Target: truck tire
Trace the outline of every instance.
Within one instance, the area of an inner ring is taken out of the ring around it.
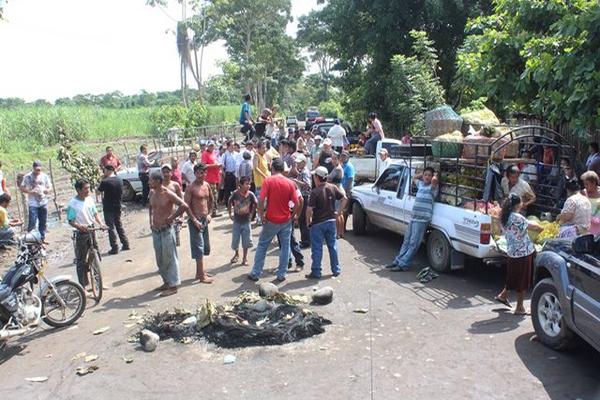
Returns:
[[[135,191],[129,181],[125,181],[123,182],[122,201],[125,202],[130,202],[135,200],[136,195]]]
[[[537,336],[543,344],[555,350],[564,350],[570,348],[574,343],[574,334],[567,325],[558,294],[554,281],[550,278],[545,278],[536,284],[531,297],[531,314],[533,326]]]
[[[367,226],[367,216],[359,202],[354,202],[352,208],[352,214],[353,230],[354,234],[358,235],[362,235],[366,234]]]
[[[433,230],[429,236],[427,242],[427,255],[431,268],[438,272],[447,272],[450,268],[451,254],[451,250],[450,244],[443,233],[437,230]]]

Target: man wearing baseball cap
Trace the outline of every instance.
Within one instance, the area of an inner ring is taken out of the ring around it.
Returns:
[[[108,254],[118,254],[119,248],[118,249],[117,234],[122,246],[121,250],[129,250],[129,243],[123,227],[121,218],[122,208],[121,198],[122,200],[123,183],[121,178],[115,175],[115,167],[110,164],[104,166],[104,177],[98,187],[98,191],[102,193],[102,202],[104,219],[108,228],[109,241],[111,249]]]
[[[43,243],[47,243],[45,239],[47,226],[48,202],[48,196],[52,186],[49,178],[46,174],[42,172],[42,166],[41,161],[37,160],[33,162],[31,173],[25,175],[21,184],[20,190],[28,195],[28,215],[29,217],[27,231],[29,232],[35,229],[37,224]]]
[[[279,263],[277,273],[277,280],[281,282],[285,281],[290,253],[290,240],[293,223],[298,217],[300,210],[295,184],[290,180],[281,174],[285,171],[285,164],[279,157],[272,161],[272,175],[263,180],[259,198],[258,211],[260,218],[263,222],[263,228],[260,234],[252,270],[247,279],[258,281],[264,267],[266,254],[269,244],[276,235],[279,239],[281,247],[279,257]],[[294,205],[293,212],[290,212],[290,202]]]
[[[332,274],[336,278],[341,272],[337,250],[336,209],[336,200],[341,201],[340,209],[344,209],[346,204],[347,199],[344,193],[336,186],[327,182],[328,171],[325,167],[319,166],[313,172],[315,187],[310,194],[307,212],[307,220],[310,227],[311,249],[312,264],[310,273],[305,277],[309,279],[321,279],[321,266],[323,254],[323,242],[326,242],[328,249]]]

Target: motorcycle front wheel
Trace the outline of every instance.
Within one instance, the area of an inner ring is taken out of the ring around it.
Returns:
[[[62,327],[70,325],[80,318],[85,309],[86,303],[86,296],[83,288],[78,283],[68,280],[64,280],[54,284],[56,290],[49,289],[42,298],[42,313],[44,322],[53,327]],[[64,307],[61,303],[58,297],[63,301]]]

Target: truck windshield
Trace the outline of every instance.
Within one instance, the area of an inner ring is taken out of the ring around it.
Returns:
[[[306,117],[309,118],[316,118],[320,116],[320,113],[315,111],[309,111],[306,113]]]

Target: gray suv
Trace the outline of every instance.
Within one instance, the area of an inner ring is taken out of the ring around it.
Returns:
[[[582,235],[573,240],[549,240],[536,259],[534,269],[534,280],[535,284],[531,299],[531,310],[533,326],[540,341],[553,349],[560,350],[570,347],[576,334],[600,352],[600,237],[595,240],[593,235]]]

